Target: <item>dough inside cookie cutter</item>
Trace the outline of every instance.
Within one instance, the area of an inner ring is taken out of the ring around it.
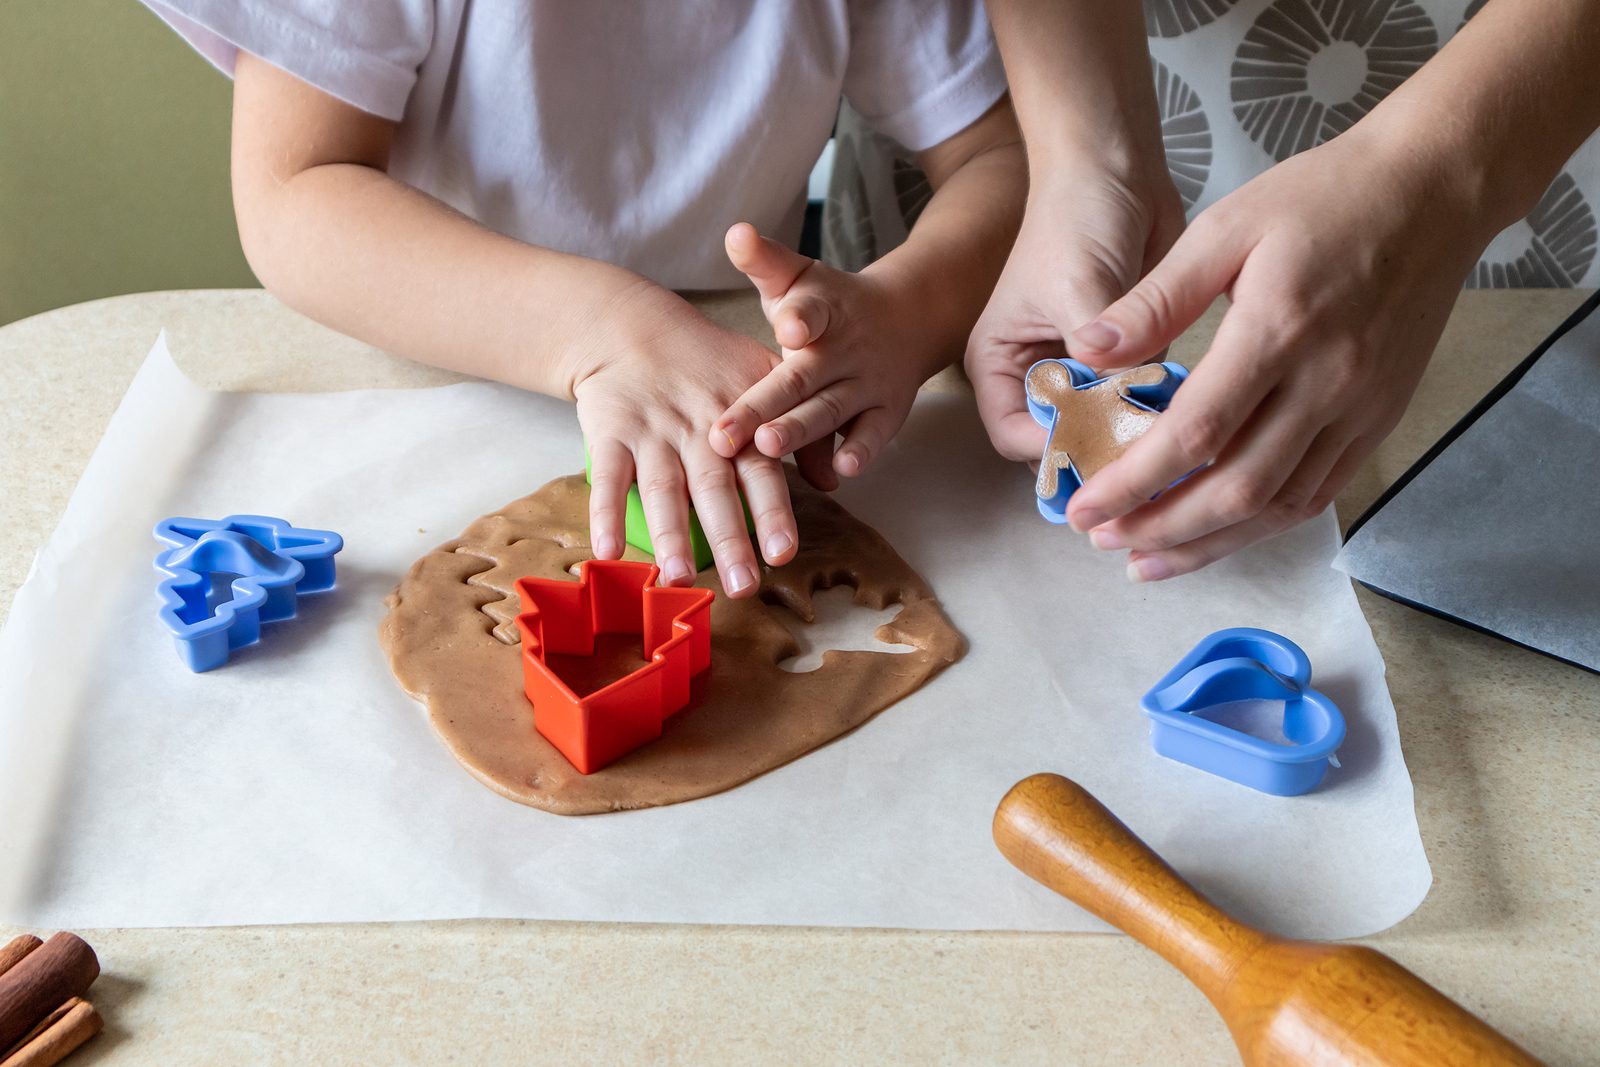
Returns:
[[[1070,358],[1036,361],[1025,375],[1027,407],[1034,420],[1050,432],[1036,483],[1036,503],[1041,515],[1052,524],[1066,524],[1066,506],[1072,494],[1148,429],[1157,414],[1165,410],[1189,372],[1182,365],[1171,362],[1145,365],[1102,378],[1086,365]]]
[[[172,517],[155,525],[153,537],[169,547],[154,559],[155,570],[164,576],[156,591],[162,605],[157,614],[172,636],[180,658],[194,672],[204,672],[226,664],[231,650],[255,643],[260,637],[260,624],[295,617],[298,594],[329,590],[335,585],[335,555],[344,547],[341,536],[331,531],[296,528],[284,520],[262,515],[232,515],[218,521]],[[215,575],[231,575],[231,599],[212,606],[208,603]]]
[[[1346,734],[1343,715],[1330,699],[1310,687],[1311,665],[1303,650],[1283,636],[1261,629],[1231,628],[1208,635],[1140,699],[1140,710],[1151,720],[1150,735],[1153,748],[1160,755],[1273,795],[1290,796],[1306,793],[1322,780],[1329,762]],[[1283,733],[1290,743],[1281,746],[1199,717],[1196,713],[1225,704],[1247,700],[1284,700]]]
[[[710,607],[715,595],[710,589],[655,586],[660,571],[650,563],[588,560],[581,562],[579,581],[524,577],[515,582],[523,611],[515,620],[521,642],[526,694],[534,710],[534,726],[581,774],[589,775],[661,734],[663,721],[689,703],[691,678],[710,666]],[[648,664],[580,699],[550,666],[547,655],[593,656],[597,634],[639,634]]]

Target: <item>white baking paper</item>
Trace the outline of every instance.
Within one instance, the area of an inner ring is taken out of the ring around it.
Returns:
[[[1358,528],[1333,565],[1373,587],[1595,671],[1600,671],[1600,492],[1596,489],[1600,458],[1600,313],[1591,312],[1542,354],[1522,378],[1386,504]]]
[[[493,385],[313,395],[210,394],[185,380],[159,341],[128,393],[0,635],[0,919],[43,927],[156,926],[513,916],[551,919],[1103,931],[1104,925],[1015,871],[991,843],[994,806],[1016,780],[1045,769],[1078,779],[1220,905],[1282,934],[1338,938],[1382,930],[1414,910],[1431,883],[1379,655],[1346,578],[1327,567],[1337,541],[1332,514],[1190,577],[1147,587],[1127,583],[1120,554],[1101,553],[1035,514],[1030,473],[992,453],[969,400],[925,395],[902,433],[870,472],[838,492],[842,503],[885,535],[930,582],[971,644],[964,660],[857,731],[800,760],[716,797],[645,811],[567,819],[520,806],[484,789],[453,761],[391,677],[375,640],[384,597],[412,561],[480,515],[582,466],[581,440],[570,404]],[[1350,725],[1337,770],[1305,797],[1274,798],[1153,755],[1136,698],[1209,631],[1242,624],[1279,631],[1301,644]],[[298,618],[264,627],[262,641],[209,674],[187,672],[156,619],[153,524],[168,515],[218,517],[245,511],[344,534],[337,590],[302,599]]]

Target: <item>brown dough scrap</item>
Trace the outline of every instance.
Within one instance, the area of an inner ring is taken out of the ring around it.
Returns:
[[[380,627],[380,640],[401,687],[426,706],[431,726],[454,756],[480,781],[510,799],[558,814],[573,815],[665,805],[714,794],[774,769],[846,733],[916,689],[961,656],[965,646],[926,584],[882,537],[790,471],[790,490],[802,544],[793,562],[764,570],[759,596],[734,601],[723,595],[714,568],[700,573],[698,584],[717,593],[711,609],[712,667],[697,678],[690,705],[667,720],[661,737],[591,775],[581,775],[536,731],[526,695],[514,618],[520,609],[513,582],[526,575],[575,579],[568,570],[588,557],[588,487],[582,474],[555,480],[536,492],[472,523],[461,536],[420,558],[385,601],[390,611]],[[855,586],[855,603],[877,610],[899,602],[902,611],[875,632],[880,641],[915,646],[909,653],[828,650],[819,669],[796,675],[776,666],[800,650],[775,613],[781,604],[809,623],[814,617],[812,591],[840,584]]]
[[[1148,430],[1158,415],[1135,405],[1129,398],[1129,387],[1156,384],[1164,380],[1167,372],[1160,364],[1148,364],[1102,379],[1089,388],[1074,389],[1067,367],[1056,361],[1042,361],[1030,369],[1026,378],[1027,395],[1037,403],[1051,405],[1058,413],[1039,469],[1036,493],[1042,499],[1052,499],[1058,491],[1058,472],[1070,464],[1084,482],[1127,451],[1128,447]]]

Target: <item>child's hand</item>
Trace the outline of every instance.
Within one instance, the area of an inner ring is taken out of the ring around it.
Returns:
[[[811,484],[828,491],[838,486],[837,475],[854,476],[862,470],[902,426],[921,383],[939,368],[926,357],[927,346],[919,345],[916,320],[906,293],[883,276],[841,272],[760,236],[751,225],[739,223],[726,234],[729,259],[754,282],[783,354],[783,362],[736,399],[711,426],[708,445],[724,458],[739,455],[752,443],[763,457],[779,458],[794,451],[801,472]],[[846,436],[829,463],[835,431]]]
[[[726,459],[707,446],[706,428],[743,392],[762,379],[778,359],[759,343],[717,328],[677,295],[642,279],[608,305],[604,320],[577,346],[585,353],[571,380],[579,418],[589,444],[592,467],[590,503],[591,547],[597,559],[616,559],[623,554],[627,491],[637,479],[664,585],[693,584],[695,573],[689,530],[689,506],[691,499],[713,553],[724,590],[731,597],[749,596],[759,587],[759,565],[750,543],[738,492],[742,487],[765,559],[774,566],[790,560],[797,549],[797,532],[781,462],[748,448]]]

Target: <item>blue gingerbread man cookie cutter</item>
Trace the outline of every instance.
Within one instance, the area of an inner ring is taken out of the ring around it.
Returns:
[[[193,672],[207,671],[227,663],[230,651],[257,642],[261,624],[295,617],[298,594],[329,590],[336,582],[334,555],[344,547],[341,536],[331,531],[298,528],[281,519],[258,515],[231,515],[219,521],[172,517],[155,525],[153,537],[170,548],[155,557],[155,570],[165,578],[156,587],[161,604],[157,615],[172,636],[180,658]],[[208,601],[214,574],[231,575],[232,598],[211,608]]]
[[[1049,399],[1066,400],[1067,394],[1098,390],[1095,396],[1109,403],[1090,405],[1074,414],[1091,422],[1109,423],[1103,429],[1119,442],[1119,450],[1132,442],[1167,406],[1190,372],[1175,361],[1145,365],[1102,378],[1089,366],[1069,358],[1041,360],[1031,365],[1025,377],[1025,394],[1030,415],[1050,433],[1036,482],[1036,504],[1041,515],[1052,524],[1065,525],[1067,504],[1072,494],[1100,468],[1084,469],[1082,460],[1062,441],[1065,433],[1077,429]]]
[[[1334,702],[1310,687],[1311,664],[1300,646],[1280,635],[1261,629],[1231,628],[1208,635],[1140,699],[1140,709],[1151,720],[1150,735],[1153,749],[1161,755],[1270,794],[1290,797],[1308,792],[1321,781],[1346,731],[1344,718]],[[1290,744],[1275,744],[1208,720],[1195,714],[1219,705],[1251,699],[1284,701],[1283,734]]]

